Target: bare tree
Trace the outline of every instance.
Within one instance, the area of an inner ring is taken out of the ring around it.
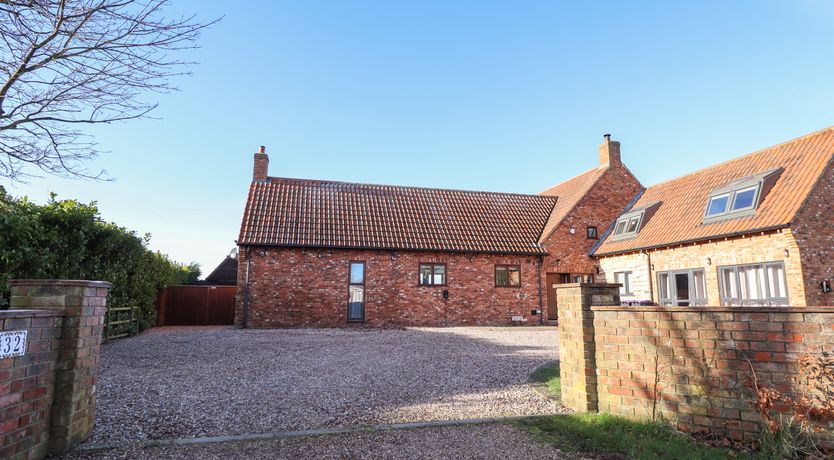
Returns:
[[[163,93],[173,89],[170,85],[171,77],[188,73],[191,62],[176,57],[182,50],[193,48],[201,31],[209,25],[196,22],[194,17],[166,18],[163,11],[170,0],[0,0],[0,111],[0,176],[16,180],[30,175],[27,171],[34,167],[50,174],[102,179],[104,171],[90,172],[83,164],[100,154],[93,138],[82,129],[87,125],[129,120],[145,116],[158,105],[141,97],[149,92]]]

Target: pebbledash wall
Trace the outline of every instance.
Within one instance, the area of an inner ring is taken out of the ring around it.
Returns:
[[[564,404],[576,410],[605,412],[640,418],[659,416],[676,423],[682,430],[708,430],[737,439],[756,438],[760,433],[760,417],[752,405],[753,395],[748,386],[753,365],[759,384],[790,392],[800,356],[834,352],[834,307],[619,307],[618,285],[586,285],[572,284],[559,288],[561,373]]]
[[[27,331],[27,343],[24,356],[0,358],[0,459],[39,459],[50,453],[60,453],[89,437],[94,421],[96,375],[109,283],[94,281],[40,280],[12,280],[11,285],[11,310],[0,311],[0,331]]]
[[[531,311],[540,309],[539,256],[457,253],[255,247],[248,247],[240,251],[235,324],[250,327],[341,327],[347,324],[349,265],[351,261],[365,261],[365,324],[373,326],[426,326],[510,324],[512,316],[523,316],[528,324],[538,323],[540,316],[533,316]],[[446,263],[447,282],[445,286],[418,286],[419,263]],[[495,287],[494,268],[496,264],[520,265],[521,287]],[[248,301],[248,311],[244,314],[244,303]],[[448,299],[443,299],[443,291],[448,291]]]

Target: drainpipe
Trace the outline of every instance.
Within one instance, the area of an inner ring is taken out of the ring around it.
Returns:
[[[542,296],[543,292],[542,285],[542,276],[543,260],[544,256],[540,255],[538,258],[537,270],[538,272],[538,299],[539,321],[540,325],[544,325],[543,312],[543,303]]]
[[[651,261],[651,256],[649,251],[643,251],[647,257],[647,262],[649,289],[650,299],[649,299],[651,303],[654,303],[653,282],[652,266]]]
[[[249,277],[251,264],[250,253],[250,249],[248,245],[243,248],[245,249],[244,253],[246,258],[246,266],[243,299],[242,327],[244,329],[246,329],[248,325],[249,299]]]

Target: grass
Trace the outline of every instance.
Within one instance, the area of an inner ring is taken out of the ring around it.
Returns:
[[[646,459],[670,459],[675,458],[704,459],[753,458],[744,454],[732,453],[728,450],[706,446],[693,440],[664,422],[639,421],[608,414],[586,413],[534,417],[511,423],[528,432],[542,441],[558,445],[560,449],[599,455],[603,457]],[[558,362],[538,368],[530,378],[531,382],[543,384],[555,398],[560,396],[561,388]]]
[[[531,382],[542,384],[549,390],[551,396],[557,399],[561,399],[561,384],[559,362],[546,365],[539,368],[532,374],[530,378]]]

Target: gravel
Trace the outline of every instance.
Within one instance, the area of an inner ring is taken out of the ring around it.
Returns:
[[[250,442],[236,442],[145,448],[134,447],[115,450],[84,453],[73,452],[65,459],[182,459],[199,458],[203,460],[281,458],[306,459],[372,459],[376,458],[395,459],[538,459],[581,459],[577,454],[561,451],[554,446],[538,442],[527,434],[510,426],[499,424],[475,425],[344,434],[319,437]]]
[[[261,433],[374,424],[556,413],[567,411],[556,402],[546,398],[527,385],[529,375],[538,367],[558,358],[558,334],[554,327],[486,328],[412,328],[403,330],[355,329],[306,329],[252,330],[170,327],[152,329],[138,336],[103,345],[97,389],[97,408],[95,429],[86,444],[121,443],[134,440]]]

